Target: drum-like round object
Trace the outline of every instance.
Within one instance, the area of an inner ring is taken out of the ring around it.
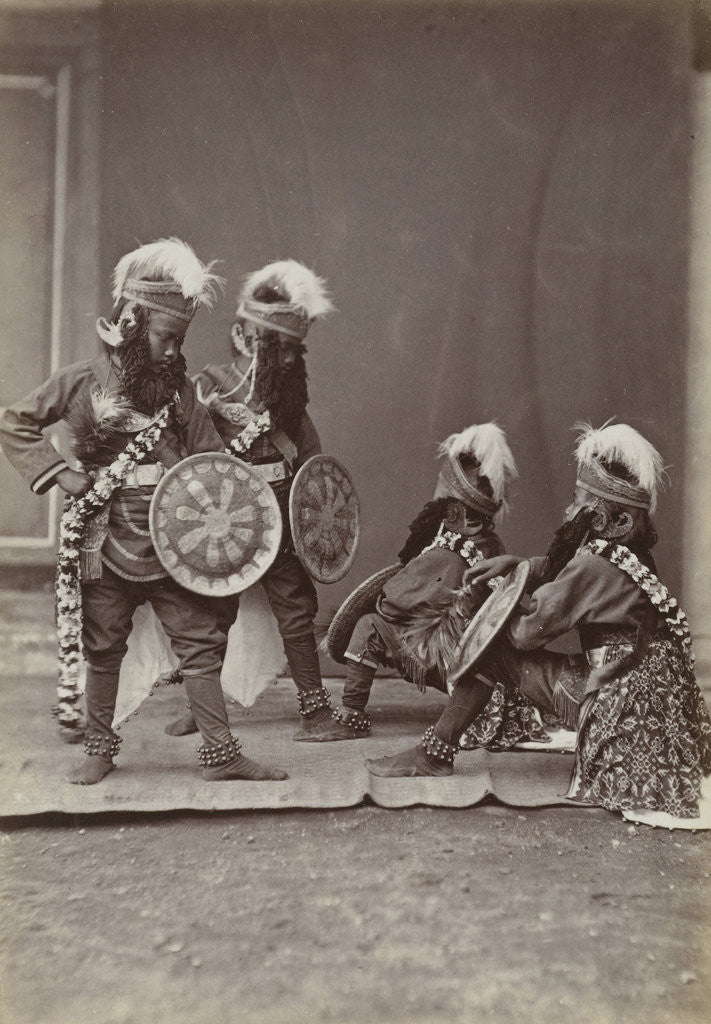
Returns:
[[[502,629],[513,612],[525,589],[530,570],[530,562],[522,561],[516,567],[491,594],[481,606],[463,632],[452,661],[454,668],[448,673],[447,684],[450,691],[454,683],[479,660]]]
[[[252,467],[231,455],[223,453],[204,453],[188,457],[172,468],[160,481],[152,498],[149,514],[149,527],[154,547],[163,566],[178,583],[197,594],[223,596],[240,592],[258,580],[273,562],[281,543],[282,519],[274,491]]]
[[[295,475],[289,497],[289,513],[292,536],[296,554],[311,577],[320,583],[332,583],[346,575],[356,556],[360,533],[360,504],[355,488],[347,471],[335,458],[320,454],[309,459]]]
[[[335,614],[329,626],[324,643],[324,647],[331,658],[341,664],[345,663],[345,653],[354,628],[361,616],[376,609],[376,603],[384,585],[398,572],[404,567],[400,562],[379,571],[369,577],[348,596]]]

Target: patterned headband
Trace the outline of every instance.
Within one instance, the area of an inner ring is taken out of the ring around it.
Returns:
[[[636,486],[609,473],[598,461],[587,463],[579,468],[576,484],[596,496],[621,504],[644,509],[649,511],[651,507],[651,496],[646,489]]]
[[[240,303],[235,315],[263,326],[277,330],[297,339],[302,340],[309,331],[310,321],[292,305],[287,303],[263,303],[247,298]]]
[[[441,467],[439,477],[451,493],[486,516],[494,516],[501,506],[501,502],[496,502],[477,488],[472,479],[465,472],[458,458],[447,457]],[[478,480],[478,474],[473,479]]]
[[[149,309],[169,314],[177,318],[190,323],[197,309],[198,304],[194,298],[184,298],[179,285],[172,281],[149,281],[127,278],[121,293],[121,297],[135,302]]]

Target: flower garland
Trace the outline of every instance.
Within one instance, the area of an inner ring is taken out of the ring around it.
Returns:
[[[243,454],[248,452],[257,438],[261,435],[269,430],[271,426],[271,417],[269,411],[265,411],[255,416],[247,426],[243,429],[239,435],[230,441],[227,451],[230,453]]]
[[[130,471],[153,449],[168,421],[171,411],[178,398],[177,394],[163,408],[151,424],[136,436],[108,467],[99,471],[90,489],[80,498],[67,497],[59,528],[59,547],[55,586],[56,620],[59,654],[57,715],[61,726],[77,729],[82,717],[76,705],[79,698],[78,677],[81,654],[81,639],[82,621],[80,577],[80,545],[88,519],[104,507]]]
[[[431,544],[422,549],[421,553],[437,548],[444,548],[459,554],[467,563],[471,567],[483,560],[484,556],[472,538],[464,540],[461,534],[443,529],[445,524],[441,524],[438,532]]]
[[[672,636],[679,639],[684,657],[690,669],[695,665],[690,630],[687,618],[677,601],[669,592],[667,588],[650,569],[643,564],[632,551],[623,545],[613,543],[603,539],[597,539],[584,545],[582,550],[603,556],[627,574],[640,588],[664,617],[666,626]]]

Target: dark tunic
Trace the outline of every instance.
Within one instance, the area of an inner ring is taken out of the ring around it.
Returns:
[[[193,378],[201,400],[205,402],[216,428],[226,447],[240,459],[265,470],[279,467],[280,477],[266,476],[276,496],[282,516],[283,534],[280,552],[260,581],[266,593],[281,635],[285,640],[312,634],[317,607],[317,596],[313,582],[294,553],[289,526],[289,497],[293,476],[308,459],[321,452],[320,438],[311,419],[305,411],[290,437],[276,424],[255,439],[246,452],[239,452],[229,448],[231,441],[238,437],[251,417],[263,411],[263,407],[255,401],[245,404],[250,385],[234,364],[209,364]],[[224,629],[228,629],[236,617],[240,600],[236,597],[218,602],[218,614]],[[309,685],[320,686],[320,680],[312,672]]]
[[[8,408],[0,419],[0,443],[9,460],[36,493],[41,494],[54,485],[58,473],[68,464],[43,432],[61,419],[72,429],[90,414],[92,393],[99,387],[115,394],[118,389],[118,377],[106,356],[70,365],[60,370],[27,396]],[[167,575],[155,555],[148,529],[148,509],[155,484],[141,487],[123,486],[116,490],[109,503],[108,521],[103,537],[102,560],[124,579],[136,581],[162,578]],[[222,451],[224,447],[206,410],[197,400],[193,384],[187,378],[181,386],[175,410],[152,451],[146,456],[144,463],[160,464],[168,470],[186,456],[201,452]],[[107,466],[150,421],[149,417],[138,418],[130,430],[116,433],[110,440],[111,451],[100,461]]]
[[[534,590],[528,610],[511,618],[507,635],[513,647],[531,653],[577,626],[585,658],[584,699],[579,718],[574,778],[568,795],[578,800],[615,809],[642,809],[662,811],[678,816],[697,817],[701,775],[711,773],[711,721],[691,668],[687,665],[678,642],[665,627],[646,594],[623,570],[598,554],[583,550],[576,555],[553,581]],[[525,678],[528,661],[538,655],[521,655],[521,679]],[[539,683],[543,686],[543,675],[532,662]]]

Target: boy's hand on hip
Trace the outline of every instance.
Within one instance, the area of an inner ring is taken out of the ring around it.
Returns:
[[[73,470],[69,468],[65,468],[58,473],[55,479],[57,484],[68,494],[76,498],[83,496],[91,487],[93,483],[92,478],[85,473]]]

